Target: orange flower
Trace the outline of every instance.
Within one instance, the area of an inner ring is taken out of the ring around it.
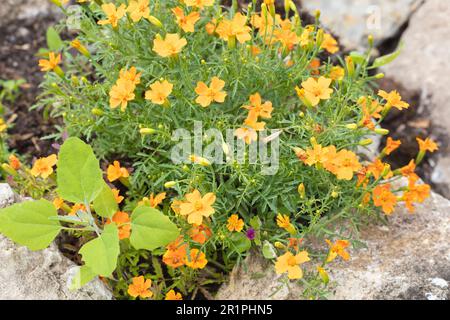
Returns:
[[[329,34],[324,34],[323,41],[321,45],[321,48],[324,49],[330,53],[333,54],[339,51],[339,46],[336,40]]]
[[[251,144],[253,141],[257,141],[258,137],[257,133],[254,129],[245,127],[242,127],[235,130],[234,135],[239,139],[240,139],[244,140],[246,144]]]
[[[426,184],[416,185],[416,183],[419,178],[416,176],[410,176],[407,191],[404,192],[402,199],[405,203],[405,205],[410,212],[415,212],[414,202],[422,203],[429,197],[430,193],[430,186]]]
[[[354,172],[358,172],[363,166],[359,163],[357,155],[351,151],[343,149],[336,153],[334,157],[330,157],[330,154],[328,154],[329,159],[324,163],[324,167],[329,171],[336,175],[338,179],[343,180],[350,180],[353,178]]]
[[[229,218],[227,227],[230,232],[236,231],[237,232],[241,232],[244,226],[244,222],[242,219],[241,220],[237,214],[232,214]]]
[[[390,179],[393,175],[392,171],[390,169],[390,165],[382,162],[379,158],[375,159],[373,163],[370,163],[367,167],[367,172],[372,174],[375,179],[376,180],[377,180],[381,177],[385,179]],[[381,175],[384,174],[383,176]]]
[[[133,22],[137,22],[144,18],[148,19],[150,15],[149,0],[131,0],[128,6],[127,11],[128,11]]]
[[[338,66],[335,66],[330,69],[329,77],[333,80],[335,81],[339,81],[343,79],[345,75],[345,71],[342,67]]]
[[[184,32],[194,32],[196,23],[200,18],[200,14],[197,12],[191,12],[187,17],[184,13],[183,9],[179,7],[177,7],[172,9],[173,14],[176,16],[177,24],[182,28]]]
[[[247,24],[247,17],[241,14],[242,13],[237,13],[232,20],[227,19],[223,19],[218,25],[216,29],[217,34],[219,34],[220,38],[226,41],[235,41],[236,38],[240,43],[244,43],[252,39],[250,34],[251,28]]]
[[[388,93],[386,91],[380,90],[379,89],[378,95],[385,99],[388,107],[394,107],[400,110],[409,108],[409,104],[403,101],[402,102],[402,98],[399,93],[395,90],[392,91]]]
[[[178,34],[174,33],[175,34],[168,33],[164,39],[159,35],[156,36],[153,43],[154,43],[153,49],[156,53],[162,57],[173,57],[180,53],[183,48],[187,43],[186,39],[180,37]]]
[[[401,143],[401,141],[399,140],[394,140],[390,137],[388,137],[387,140],[386,147],[383,149],[382,153],[386,154],[384,155],[389,155],[394,151],[400,147]]]
[[[250,101],[250,105],[245,105],[242,107],[250,111],[249,112],[248,118],[256,120],[259,117],[267,119],[271,118],[271,114],[273,110],[272,103],[269,101],[262,103],[261,95],[258,93],[251,95],[249,99]]]
[[[50,52],[48,55],[48,60],[44,59],[40,59],[39,62],[39,66],[41,67],[41,71],[45,72],[49,71],[54,70],[58,67],[58,65],[61,61],[61,54],[56,55],[54,52]]]
[[[152,193],[149,198],[145,197],[140,201],[138,202],[138,206],[146,205],[152,207],[152,208],[156,208],[158,205],[162,203],[162,202],[166,197],[166,193],[164,192],[156,195],[155,197],[153,193]]]
[[[57,210],[61,209],[64,204],[64,200],[63,199],[58,197],[53,200],[53,204],[54,206]]]
[[[67,214],[70,216],[76,216],[79,211],[86,212],[86,206],[83,204],[77,203],[79,204],[74,204],[71,209],[71,211]]]
[[[183,296],[179,293],[176,293],[173,289],[168,292],[167,293],[165,297],[165,300],[183,300],[182,297]]]
[[[163,256],[163,262],[167,265],[173,268],[177,268],[183,266],[185,263],[185,258],[187,254],[187,244],[183,243],[183,239],[181,235],[179,238],[178,238],[167,246],[167,249]]]
[[[304,155],[301,156],[305,158],[304,163],[310,166],[317,165],[322,165],[327,162],[336,155],[336,149],[334,146],[322,147],[320,144],[314,143],[312,149],[307,149]]]
[[[150,100],[155,104],[161,105],[168,104],[168,99],[167,101],[168,96],[172,93],[173,88],[173,84],[172,84],[166,80],[162,81],[157,81],[151,85],[150,86],[150,90],[146,91],[145,94],[145,98],[146,100]]]
[[[284,215],[279,213],[278,214],[276,218],[277,225],[281,228],[285,229],[287,231],[292,234],[295,234],[296,232],[295,226],[291,223],[290,224],[290,219],[288,215]]]
[[[56,165],[57,161],[57,157],[55,154],[51,154],[53,155],[36,160],[30,172],[35,177],[41,176],[41,177],[45,179],[49,177],[53,172],[53,166]]]
[[[195,225],[190,229],[189,234],[192,240],[198,243],[203,244],[211,237],[212,233],[211,229],[205,225],[204,224],[199,226]]]
[[[119,230],[119,239],[125,239],[130,237],[131,231],[131,227],[130,223],[131,221],[129,216],[128,213],[119,211],[117,212],[116,212],[112,218],[112,220],[108,219],[107,218],[106,224],[115,223],[117,226]]]
[[[119,204],[124,200],[124,197],[119,195],[119,190],[115,188],[114,188],[111,190],[118,205]]]
[[[213,6],[214,4],[214,0],[184,0],[184,3],[188,6],[192,6],[197,8],[201,10],[205,7]]]
[[[111,108],[116,109],[120,104],[121,108],[121,111],[125,111],[129,101],[135,100],[135,96],[134,92],[135,88],[135,84],[131,81],[127,79],[119,78],[114,86],[113,85],[109,93],[110,98],[109,102]]]
[[[392,214],[392,213],[397,202],[397,198],[391,191],[391,185],[389,184],[385,184],[383,185],[379,185],[373,190],[372,195],[373,200],[376,207],[381,207],[384,213],[388,215]]]
[[[289,279],[301,279],[303,276],[303,272],[300,265],[311,260],[310,259],[307,251],[302,251],[294,255],[290,252],[286,252],[285,254],[277,258],[275,265],[275,269],[277,274],[287,273]]]
[[[116,180],[121,178],[125,178],[129,177],[129,173],[127,169],[120,166],[120,162],[119,161],[115,161],[114,160],[113,165],[109,165],[107,169],[107,177],[110,182],[112,182]]]
[[[350,258],[350,257],[349,253],[345,250],[349,245],[349,241],[345,240],[337,240],[334,244],[330,241],[327,239],[325,240],[330,247],[329,254],[328,252],[327,262],[330,262],[334,260],[338,255],[347,262]]]
[[[208,262],[204,253],[199,251],[198,249],[191,249],[190,252],[189,257],[185,257],[185,264],[189,267],[193,269],[202,269],[206,266],[207,262]]]
[[[21,166],[21,162],[20,161],[16,156],[11,154],[8,158],[9,165],[15,170],[19,170]]]
[[[301,84],[304,89],[304,95],[306,99],[310,102],[312,106],[317,106],[321,100],[326,100],[330,99],[333,89],[329,88],[332,81],[331,79],[323,77],[318,78],[320,79],[309,78]]]
[[[300,42],[300,38],[296,33],[296,32],[289,29],[281,28],[283,29],[278,29],[274,31],[274,34],[276,41],[280,42],[285,50],[289,51],[293,50],[295,45],[296,45]]]
[[[140,84],[140,80],[142,73],[138,73],[136,68],[134,66],[129,69],[130,70],[122,69],[120,70],[119,74],[119,78],[122,79],[131,81],[134,85],[136,85]]]
[[[179,205],[180,211],[180,215],[187,216],[188,223],[192,224],[201,225],[203,221],[203,217],[208,217],[215,212],[214,208],[212,206],[216,199],[215,193],[208,193],[202,197],[199,191],[196,189],[191,193],[185,195],[186,201]]]
[[[418,177],[415,172],[416,166],[414,160],[410,160],[409,164],[399,169],[400,172],[403,176],[408,177]]]
[[[151,279],[149,279],[145,280],[144,276],[140,276],[138,277],[134,277],[132,280],[132,284],[129,285],[128,290],[128,294],[133,297],[136,298],[138,297],[143,298],[149,298],[153,296],[153,293],[149,290],[151,286],[152,282]]]
[[[206,32],[210,35],[213,35],[215,32],[217,25],[217,21],[215,18],[206,24],[205,28]]]
[[[103,4],[101,7],[107,17],[107,19],[98,21],[98,24],[101,25],[111,24],[113,28],[116,28],[118,24],[118,21],[125,15],[126,11],[126,6],[122,3],[117,9],[116,6],[112,3],[106,3],[108,4]]]
[[[420,139],[422,138],[417,137],[416,139],[419,145],[420,150],[421,152],[425,152],[427,151],[432,153],[433,152],[439,149],[437,145],[434,141],[429,138],[427,138],[424,140]]]
[[[217,77],[212,77],[211,83],[209,87],[203,82],[198,82],[195,91],[199,96],[196,98],[196,102],[203,107],[207,107],[213,102],[223,103],[227,95],[226,91],[222,91],[225,85],[225,82]]]

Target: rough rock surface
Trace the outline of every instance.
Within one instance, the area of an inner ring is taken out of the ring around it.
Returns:
[[[2,0],[0,6],[0,26],[6,25],[14,20],[29,19],[34,19],[40,16],[44,16],[53,15],[58,12],[56,6],[47,0]]]
[[[69,260],[61,254],[55,244],[44,250],[34,252],[30,251],[25,247],[16,245],[0,234],[0,300],[11,299],[63,300],[89,300],[93,299],[97,300],[112,299],[112,294],[100,280],[96,279],[78,291],[70,291],[67,286],[69,276],[75,265]],[[0,208],[11,204],[15,201],[15,197],[10,187],[6,184],[0,184]]]
[[[365,244],[367,248],[351,250],[351,260],[347,262],[333,262],[331,276],[331,299],[450,299],[450,201],[432,192],[431,197],[424,203],[418,206],[415,214],[411,215],[405,209],[400,207],[391,217],[387,225],[370,226],[361,232],[361,239]],[[234,271],[229,284],[222,287],[217,296],[220,299],[296,299],[300,297],[301,288],[291,283],[289,288],[280,280],[285,279],[273,273],[273,268],[263,258],[253,255],[247,261],[246,265],[247,271],[240,269]]]
[[[395,35],[399,30],[403,24],[407,22],[412,12],[421,4],[422,0],[320,0],[303,0],[302,5],[307,11],[312,12],[318,9],[322,12],[321,19],[322,23],[336,34],[340,36],[340,41],[345,47],[353,49],[367,46],[367,36],[372,33],[377,43]]]
[[[448,142],[450,135],[450,91],[448,87],[448,83],[450,72],[449,54],[450,50],[450,22],[449,18],[450,12],[450,1],[427,0],[410,19],[409,26],[403,34],[401,40],[405,43],[403,53],[393,62],[385,67],[383,71],[391,78],[406,88],[422,92],[422,103],[427,105],[434,125],[443,128],[436,135],[445,137],[441,141],[438,161],[432,177],[433,181],[439,188],[440,192],[450,199],[450,148]]]

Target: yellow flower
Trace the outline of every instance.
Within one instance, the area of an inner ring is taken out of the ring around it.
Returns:
[[[428,151],[429,152],[433,152],[439,149],[437,145],[434,141],[429,138],[427,138],[424,140],[420,139],[422,138],[417,137],[416,139],[419,145],[419,147],[420,151],[424,152]]]
[[[245,127],[242,127],[235,130],[234,135],[239,139],[243,139],[246,144],[250,144],[254,141],[257,141],[258,137],[257,133],[254,129]]]
[[[150,198],[145,197],[141,200],[143,201],[138,202],[138,206],[146,205],[152,207],[152,208],[156,208],[158,205],[162,203],[162,202],[166,197],[166,193],[164,192],[162,193],[160,193],[155,196],[154,196],[153,192],[150,196]]]
[[[120,6],[116,8],[115,4],[111,3],[106,3],[108,4],[103,4],[101,7],[107,17],[107,19],[98,21],[98,24],[101,25],[111,24],[113,28],[116,28],[118,24],[118,21],[124,16],[126,12],[126,8],[125,4],[121,4]]]
[[[244,226],[244,222],[242,219],[241,220],[237,214],[232,214],[227,221],[228,223],[227,227],[230,232],[236,231],[237,232],[243,231],[242,230]]]
[[[51,154],[53,155],[36,160],[30,172],[35,177],[41,176],[41,177],[45,179],[49,177],[53,172],[53,166],[56,165],[57,161],[57,157],[55,154]]]
[[[115,161],[114,160],[113,165],[109,165],[107,169],[107,177],[110,182],[112,182],[118,179],[123,178],[127,178],[129,177],[129,173],[127,169],[120,166],[120,162],[119,161]]]
[[[188,6],[192,6],[197,8],[201,10],[205,7],[213,6],[214,4],[214,0],[184,0],[184,3]]]
[[[324,34],[323,39],[323,41],[321,45],[321,48],[324,49],[330,53],[333,54],[340,50],[337,42],[330,34]]]
[[[58,66],[58,65],[61,61],[61,54],[56,55],[54,52],[50,52],[48,55],[48,60],[44,59],[40,59],[39,62],[39,66],[41,67],[41,71],[46,72],[53,70],[55,70]]]
[[[135,96],[134,92],[135,88],[135,84],[131,81],[126,79],[119,78],[116,83],[111,89],[109,93],[110,98],[109,102],[112,109],[117,108],[120,104],[121,108],[121,111],[125,111],[129,101],[135,100]]]
[[[182,29],[185,32],[194,32],[196,23],[200,18],[200,13],[196,12],[191,12],[187,17],[184,13],[183,9],[179,7],[175,7],[177,8],[172,9],[172,11],[176,17],[177,23]]]
[[[183,48],[187,43],[186,39],[182,38],[177,34],[170,34],[170,33],[166,35],[165,39],[162,39],[160,35],[157,35],[154,40],[154,44],[153,49],[156,53],[162,57],[173,57],[180,53]]]
[[[329,77],[333,80],[335,81],[339,81],[343,79],[345,75],[345,69],[339,66],[335,66],[331,68],[330,71]]]
[[[6,131],[7,127],[7,125],[4,121],[3,118],[0,118],[0,133]]]
[[[206,265],[208,261],[206,258],[205,253],[202,252],[197,249],[191,249],[189,254],[190,255],[185,258],[185,264],[189,267],[193,269],[203,269]]]
[[[270,101],[266,101],[264,104],[259,93],[257,93],[250,96],[250,106],[246,105],[242,107],[250,111],[248,117],[251,119],[255,119],[255,120],[259,117],[269,119],[267,118],[271,118],[271,114],[273,109],[272,104]]]
[[[226,41],[234,41],[236,38],[241,44],[252,39],[250,34],[251,28],[246,25],[247,17],[241,14],[242,13],[237,13],[232,20],[227,19],[223,19],[218,25],[216,29],[217,34],[219,34],[220,38]]]
[[[137,22],[144,18],[148,19],[150,15],[149,0],[131,0],[127,8],[128,13],[130,14],[130,18],[135,22]]]
[[[127,80],[131,81],[134,85],[136,85],[140,84],[140,80],[142,73],[138,73],[136,68],[135,67],[131,67],[129,70],[123,69],[120,70],[119,77],[120,79]]]
[[[302,251],[295,255],[294,256],[291,252],[287,252],[283,255],[277,258],[275,265],[275,269],[277,274],[288,273],[288,279],[301,279],[303,276],[303,272],[300,265],[311,260],[310,259],[307,251]]]
[[[329,254],[328,252],[327,262],[330,262],[334,260],[338,255],[340,256],[346,261],[350,259],[350,255],[349,254],[345,249],[350,245],[349,241],[345,240],[337,240],[334,244],[330,241],[327,239],[325,240],[330,247]]]
[[[120,204],[124,199],[124,197],[119,195],[120,191],[118,189],[115,188],[111,189],[111,190],[113,194],[117,204]]]
[[[89,58],[90,56],[90,54],[86,47],[78,40],[80,39],[75,39],[70,43],[71,47],[72,47],[78,51],[85,56]]]
[[[182,297],[183,296],[179,293],[176,293],[173,289],[168,292],[167,293],[165,297],[165,300],[183,300]]]
[[[353,178],[354,172],[358,172],[363,166],[359,163],[357,155],[351,151],[345,150],[345,149],[339,151],[333,156],[328,159],[324,164],[324,168],[336,175],[338,179],[343,180],[350,180]]]
[[[150,90],[146,91],[145,94],[145,99],[150,101],[155,104],[161,105],[168,104],[168,100],[167,99],[168,97],[171,93],[173,89],[173,84],[172,84],[166,80],[162,81],[157,81],[151,85],[150,86]]]
[[[186,200],[179,204],[179,214],[183,216],[187,216],[188,223],[192,224],[201,225],[203,221],[203,217],[208,217],[215,212],[214,208],[212,206],[216,199],[215,193],[208,193],[202,197],[201,193],[196,189],[191,193],[185,195]]]
[[[312,106],[317,106],[321,100],[326,100],[330,99],[333,89],[329,88],[332,80],[324,77],[320,77],[319,79],[309,78],[301,84],[304,89],[304,95],[306,99],[310,102]]]
[[[212,77],[211,83],[209,87],[203,82],[198,82],[195,91],[198,95],[195,101],[203,107],[207,107],[213,102],[223,103],[227,95],[226,91],[222,91],[225,85],[225,82],[217,77]]]
[[[392,91],[388,93],[386,91],[380,90],[379,89],[378,95],[385,99],[387,103],[387,106],[397,108],[398,110],[407,109],[409,106],[409,104],[403,101],[401,95],[395,90]]]
[[[189,156],[189,160],[193,163],[198,164],[202,166],[207,166],[211,165],[211,162],[207,159],[203,157],[199,156],[193,154]]]
[[[291,221],[290,220],[289,216],[285,215],[283,215],[279,213],[277,216],[276,220],[277,224],[279,227],[284,229],[290,233],[293,234],[297,233],[296,232],[296,230],[293,224],[289,222]]]
[[[146,279],[142,276],[138,276],[140,277],[134,277],[132,280],[132,284],[129,285],[128,290],[128,294],[133,297],[136,298],[138,297],[143,298],[149,298],[153,296],[153,293],[149,290],[151,286],[152,282],[151,279],[144,280]]]

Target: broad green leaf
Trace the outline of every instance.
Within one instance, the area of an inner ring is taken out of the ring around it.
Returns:
[[[259,230],[261,228],[262,224],[262,223],[259,217],[257,216],[253,216],[250,220],[250,226],[254,228],[255,230]]]
[[[266,240],[263,243],[262,252],[263,256],[267,259],[272,259],[276,258],[276,252],[272,244]]]
[[[78,266],[76,272],[70,282],[69,287],[70,290],[77,290],[84,286],[86,284],[93,280],[97,275],[90,268],[85,265],[81,266]]]
[[[101,191],[95,199],[94,198],[93,205],[96,213],[100,216],[105,218],[109,218],[113,216],[119,209],[113,193],[110,187],[105,183]]]
[[[403,43],[400,43],[399,47],[392,53],[375,59],[373,65],[369,68],[372,69],[378,68],[380,67],[388,64],[395,60],[400,54],[403,48]]]
[[[238,253],[243,253],[247,251],[251,248],[251,241],[242,233],[233,233],[231,237],[231,241],[233,242],[234,248]]]
[[[88,268],[94,273],[106,277],[110,276],[115,269],[117,264],[117,259],[120,251],[119,242],[118,229],[115,224],[107,224],[105,227],[101,235],[97,238],[86,243],[79,251],[86,266]]]
[[[0,232],[18,244],[26,246],[31,250],[40,250],[49,246],[61,229],[61,227],[58,221],[50,220],[49,217],[57,215],[56,210],[52,203],[44,199],[37,201],[29,201],[17,204],[0,210]]]
[[[58,193],[65,200],[76,203],[89,203],[96,198],[101,191],[104,185],[104,181],[102,177],[102,171],[100,170],[99,163],[94,154],[91,147],[77,138],[68,138],[60,149],[57,167],[57,175]]]
[[[63,42],[60,37],[58,33],[53,27],[49,27],[47,30],[46,35],[46,39],[48,48],[52,51],[59,51],[63,46]]]
[[[134,248],[152,250],[164,246],[173,241],[178,237],[179,231],[176,225],[166,216],[156,209],[146,206],[138,206],[133,212],[131,218],[131,229],[132,231],[130,241]]]

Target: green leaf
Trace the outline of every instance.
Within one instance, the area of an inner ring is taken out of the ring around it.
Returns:
[[[115,224],[107,224],[105,227],[101,235],[97,238],[86,243],[79,251],[87,268],[91,269],[93,273],[106,277],[110,276],[115,269],[117,264],[117,259],[120,251],[119,242],[118,229]]]
[[[86,284],[93,280],[97,275],[97,274],[90,269],[90,268],[85,265],[81,266],[78,266],[75,274],[71,280],[69,287],[70,290],[77,290],[84,286]]]
[[[59,51],[63,46],[63,42],[60,37],[58,33],[53,27],[49,27],[47,30],[46,35],[46,39],[48,48],[52,51]]]
[[[265,240],[263,243],[262,252],[263,256],[267,259],[272,259],[276,258],[276,252],[273,246],[269,241]]]
[[[57,215],[57,212],[52,203],[44,199],[37,201],[29,201],[11,206],[4,209],[0,210],[0,232],[18,244],[27,246],[31,250],[40,250],[49,246],[61,229],[61,227],[58,221],[50,220],[49,217]]]
[[[60,149],[57,167],[57,175],[58,193],[65,200],[76,203],[89,203],[96,198],[101,191],[105,183],[102,177],[102,172],[99,166],[99,162],[96,158],[90,146],[86,144],[78,138],[68,138]]]
[[[369,68],[372,69],[378,68],[380,67],[388,64],[395,60],[400,54],[403,48],[404,44],[402,43],[400,43],[399,47],[392,53],[375,59],[373,65]]]
[[[364,54],[354,51],[350,53],[350,55],[352,58],[355,64],[361,64],[365,62],[366,60],[366,56]]]
[[[93,205],[96,213],[100,216],[105,218],[109,218],[113,216],[119,209],[113,193],[110,187],[105,183],[101,191],[95,199],[94,198]]]
[[[233,242],[234,248],[236,252],[241,253],[248,251],[251,247],[251,241],[242,233],[233,233],[231,237],[231,241]]]
[[[257,216],[253,216],[250,220],[249,224],[251,224],[249,225],[255,229],[255,230],[259,230],[261,228],[262,224],[262,223],[259,217]]]
[[[156,209],[146,206],[138,206],[133,212],[131,218],[131,229],[132,231],[130,241],[134,248],[152,250],[164,246],[173,241],[178,237],[179,231],[176,225],[166,216]]]

